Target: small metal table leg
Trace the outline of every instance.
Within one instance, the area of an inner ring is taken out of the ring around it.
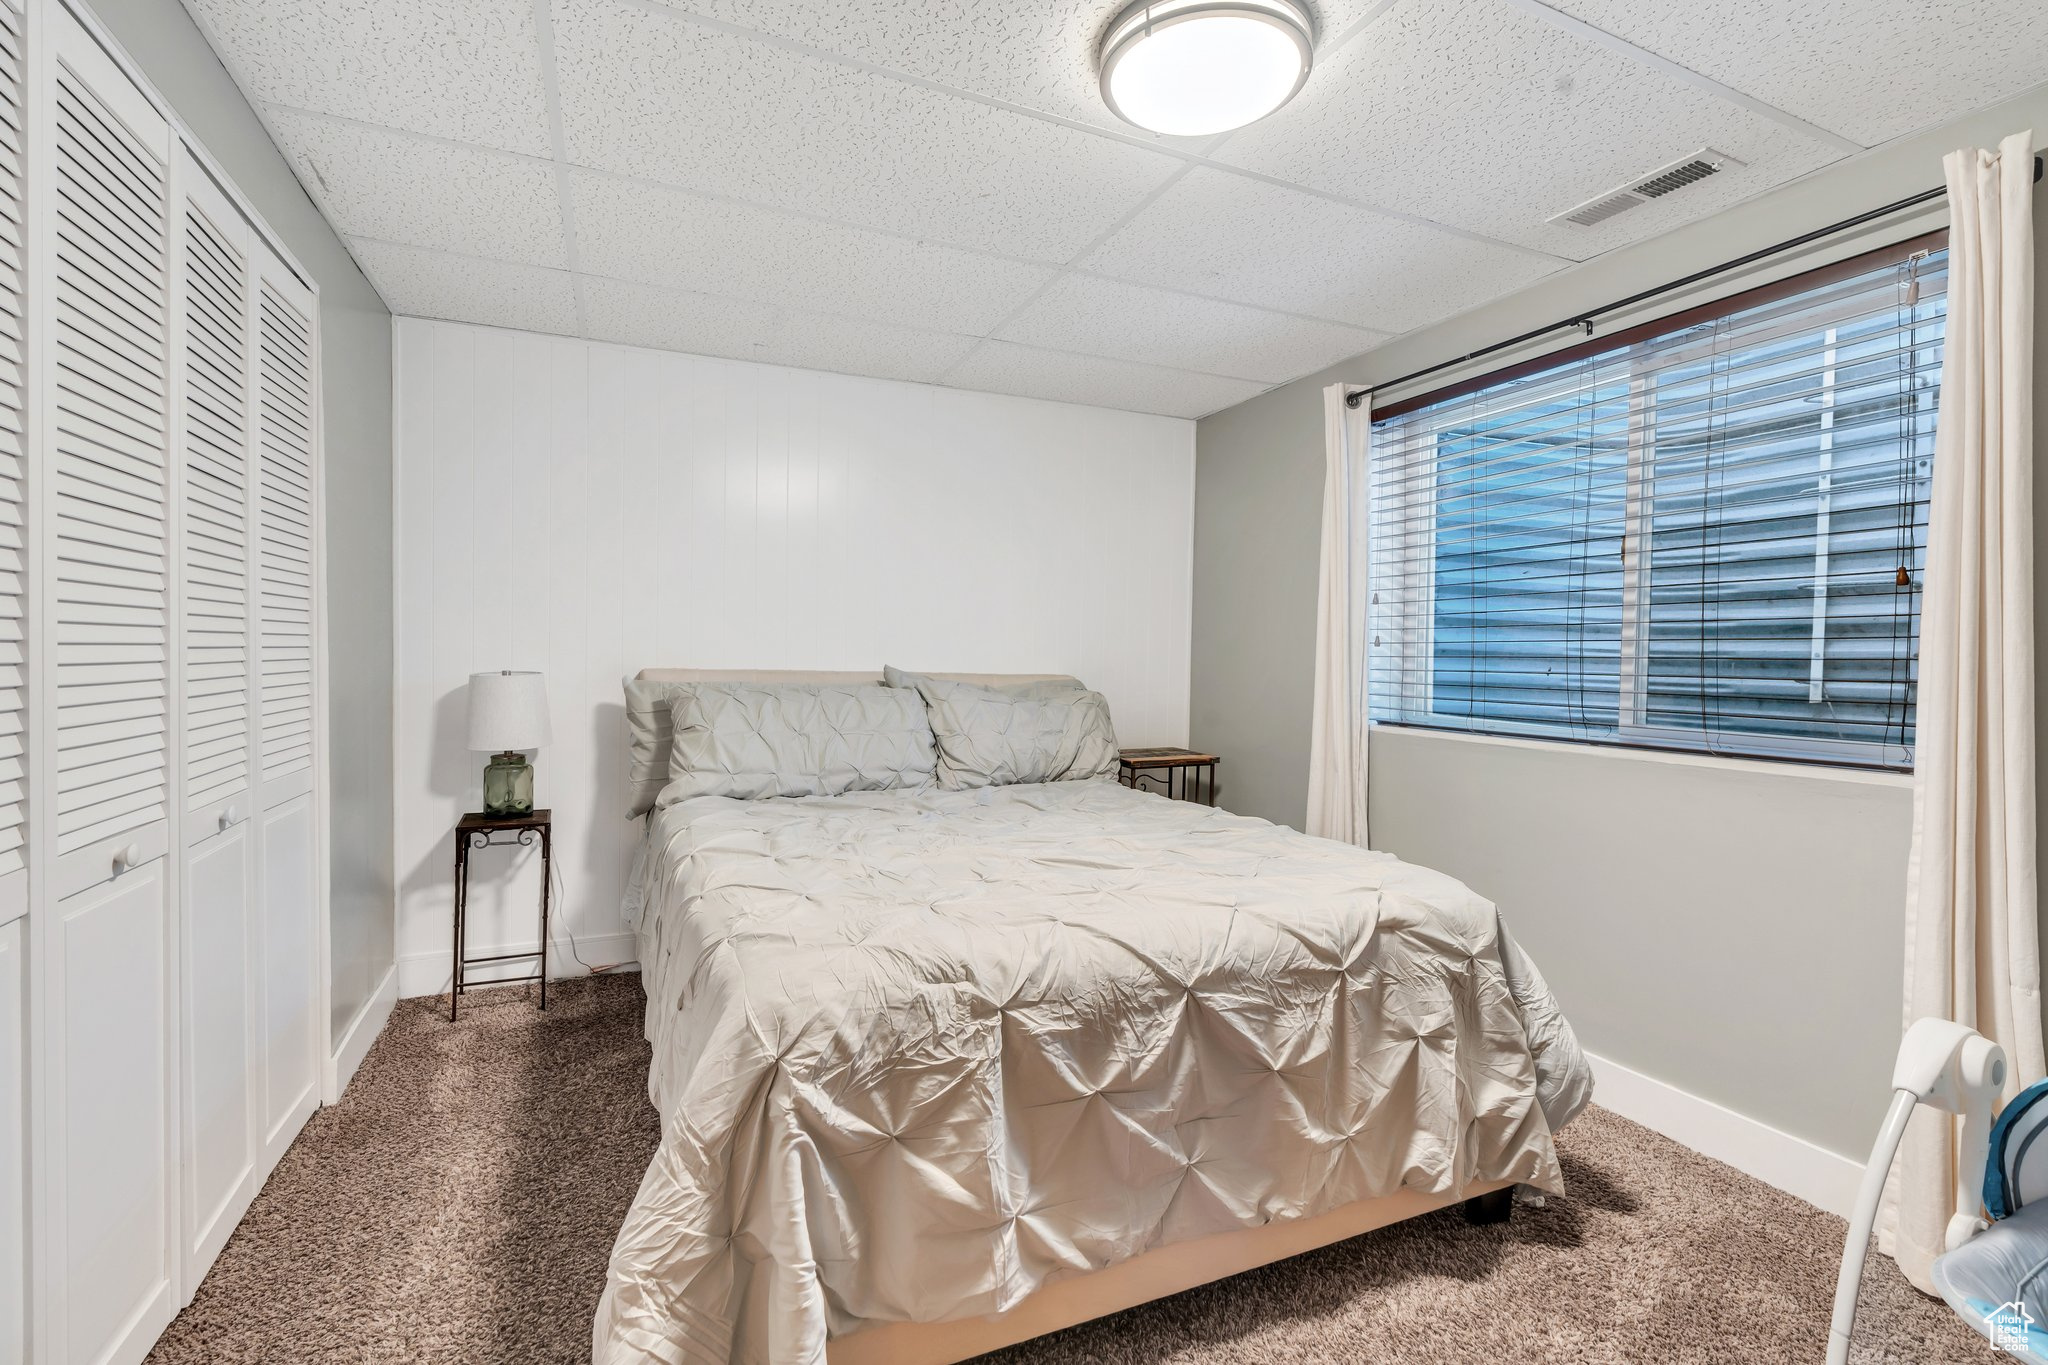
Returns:
[[[552,850],[551,825],[540,827],[543,883],[541,894],[541,917],[539,979],[539,1007],[543,1012],[547,1008],[548,954],[550,939],[550,923],[552,872],[551,868]]]
[[[456,842],[454,879],[453,947],[450,998],[450,1021],[455,1022],[458,1016],[459,998],[464,984],[465,928],[468,870],[468,837],[459,833]]]

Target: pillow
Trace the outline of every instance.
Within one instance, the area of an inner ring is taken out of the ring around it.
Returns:
[[[628,818],[640,817],[655,808],[659,796],[669,783],[672,758],[672,699],[677,688],[694,683],[737,682],[765,685],[879,685],[879,675],[872,673],[769,670],[650,670],[623,680],[627,746]]]
[[[992,687],[926,677],[917,679],[916,691],[926,705],[937,748],[937,776],[940,787],[952,790],[998,785],[1102,778],[1117,772],[1118,750],[1106,701],[1098,692],[1033,684]]]
[[[672,698],[678,688],[696,683],[747,683],[759,685],[880,685],[875,673],[768,670],[649,669],[623,680],[627,747],[627,816],[632,819],[651,811],[670,780],[672,760]],[[947,673],[930,676],[993,685],[1020,680],[999,675]],[[1078,681],[1058,677],[1020,681],[1054,681],[1082,691]]]
[[[876,684],[687,683],[674,686],[670,703],[673,731],[669,783],[660,796],[661,805],[705,795],[750,799],[833,795],[850,791],[923,787],[934,781],[934,740],[924,705],[917,696]]]
[[[922,683],[928,681],[972,682],[989,689],[1017,697],[1037,699],[1084,693],[1088,690],[1078,679],[1062,675],[1057,675],[1005,683],[989,682],[959,675],[929,675],[913,673],[886,665],[883,672],[886,685],[893,688],[915,689]]]

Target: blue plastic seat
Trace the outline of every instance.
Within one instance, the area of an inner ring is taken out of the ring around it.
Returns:
[[[1935,1261],[1932,1272],[1937,1290],[1962,1320],[2015,1358],[2048,1365],[2048,1202],[2026,1205]]]
[[[2022,1091],[1999,1114],[1990,1136],[1983,1192],[1983,1207],[1992,1220],[1989,1227],[1935,1261],[1932,1273],[1937,1290],[1956,1313],[1994,1345],[2017,1359],[2048,1365],[2048,1139],[2048,1080]]]

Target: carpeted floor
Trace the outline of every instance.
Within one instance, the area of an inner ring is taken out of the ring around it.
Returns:
[[[436,1001],[403,1001],[339,1105],[317,1113],[278,1168],[200,1290],[149,1358],[160,1365],[308,1362],[538,1365],[589,1360],[589,1329],[611,1242],[658,1136],[647,1098],[637,977],[563,982],[542,1016],[523,989],[478,995],[452,1028]],[[1620,1118],[1594,1110],[1559,1138],[1570,1195],[1543,1208],[1519,1207],[1506,1227],[1474,1228],[1443,1212],[988,1357],[988,1365],[1240,1365],[1492,1362],[1786,1362],[1820,1361],[1843,1224]],[[1868,1273],[1856,1360],[1924,1364],[1995,1361],[1984,1342],[1874,1259]]]

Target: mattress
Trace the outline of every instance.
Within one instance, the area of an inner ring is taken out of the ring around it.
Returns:
[[[1551,1136],[1590,1096],[1587,1063],[1536,969],[1504,933],[1494,907],[1452,878],[1375,853],[1104,781],[954,791],[876,792],[794,800],[695,798],[654,811],[627,905],[638,926],[660,1143],[616,1242],[593,1336],[598,1365],[744,1361],[820,1365],[828,1338],[887,1321],[937,1321],[1002,1312],[1044,1283],[1122,1261],[1153,1247],[1326,1210],[1405,1189],[1440,1194],[1507,1179],[1555,1193],[1562,1186]]]

